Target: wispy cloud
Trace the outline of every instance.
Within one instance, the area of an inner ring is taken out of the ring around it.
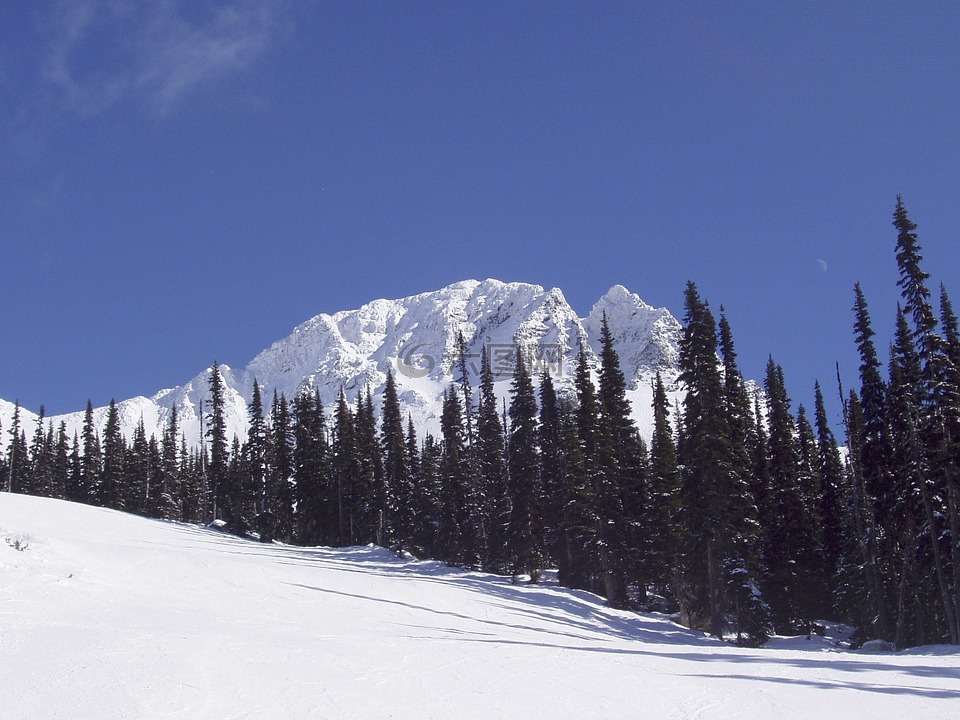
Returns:
[[[204,13],[199,3],[159,2],[128,2],[124,0],[73,0],[60,6],[53,20],[51,39],[42,75],[69,109],[83,116],[94,116],[118,103],[133,101],[156,113],[165,114],[177,108],[183,99],[218,78],[247,69],[259,60],[278,35],[289,29],[289,20],[282,4],[263,0],[251,0],[213,7]]]

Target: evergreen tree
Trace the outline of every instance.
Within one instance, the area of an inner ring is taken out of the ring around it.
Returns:
[[[653,396],[653,416],[654,424],[650,455],[650,507],[648,532],[651,539],[650,552],[650,580],[658,593],[676,595],[678,563],[677,549],[680,545],[679,508],[680,476],[666,390],[659,370],[656,375]]]
[[[645,596],[646,542],[641,530],[646,508],[646,450],[632,421],[629,402],[626,396],[626,382],[621,369],[605,312],[602,319],[598,399],[600,414],[600,444],[598,448],[599,469],[597,491],[597,502],[600,515],[600,557],[604,574],[607,602],[614,607],[626,607],[628,602],[627,585],[630,579],[636,583],[641,597]]]
[[[332,450],[332,479],[336,497],[337,521],[336,545],[352,545],[359,543],[359,506],[362,496],[359,488],[360,474],[356,435],[353,414],[347,402],[342,387],[339,393],[334,419]]]
[[[124,486],[124,465],[126,453],[126,445],[120,429],[119,416],[115,401],[111,399],[107,414],[103,440],[103,465],[99,484],[95,496],[98,505],[115,509],[124,509],[124,504],[123,490]]]
[[[510,569],[507,540],[511,509],[509,496],[503,424],[500,419],[487,349],[483,348],[481,359],[481,371],[476,429],[475,463],[482,505],[485,544],[484,569],[491,572],[504,573]]]
[[[272,536],[273,519],[268,492],[267,476],[270,470],[270,432],[263,410],[263,396],[260,391],[260,383],[254,378],[250,399],[250,403],[247,407],[247,439],[243,446],[243,485],[247,487],[251,495],[251,506],[248,511],[262,542],[269,542]]]
[[[269,541],[278,540],[285,543],[290,542],[293,532],[293,491],[294,463],[293,450],[294,442],[292,421],[287,400],[282,393],[278,399],[275,392],[271,413],[270,442],[266,495],[268,508],[267,514],[272,520],[272,525],[269,529]]]
[[[94,420],[92,402],[88,400],[81,432],[82,454],[81,482],[76,500],[80,502],[93,502],[100,477],[101,461],[101,449],[98,435]]]
[[[689,281],[685,294],[685,327],[680,348],[680,380],[685,386],[683,440],[679,447],[682,466],[681,509],[684,531],[680,596],[681,618],[689,626],[699,626],[706,622],[711,634],[721,638],[724,628],[725,597],[724,562],[735,540],[728,499],[732,497],[731,486],[735,471],[722,377],[716,353],[717,347],[716,323],[705,301],[701,300],[695,285]]]
[[[301,545],[316,545],[328,541],[336,524],[335,499],[331,496],[327,471],[328,451],[326,436],[326,423],[319,391],[311,392],[305,389],[294,401],[295,431],[296,538]]]
[[[514,376],[511,386],[511,401],[509,410],[510,426],[508,445],[508,464],[510,511],[507,544],[511,572],[515,579],[520,574],[528,574],[532,582],[538,582],[544,557],[537,414],[537,404],[533,385],[521,351],[517,348]]]
[[[227,485],[228,449],[225,409],[225,389],[218,363],[215,361],[210,369],[208,384],[209,392],[209,411],[205,436],[209,441],[209,463],[205,469],[205,478],[209,488],[211,508],[204,508],[204,515],[212,519],[226,519],[229,525],[231,518],[224,518],[224,510],[228,511],[230,489]]]
[[[383,544],[402,550],[410,546],[412,538],[412,505],[413,485],[400,405],[395,382],[392,372],[388,372],[383,398],[383,415],[381,433],[384,462],[384,482],[385,492],[381,500],[380,510],[385,519],[385,535],[382,539]]]
[[[452,565],[464,565],[465,559],[463,529],[466,522],[467,469],[465,459],[465,437],[461,402],[455,386],[451,386],[444,394],[441,422],[443,441],[440,469],[441,484],[440,491],[440,514],[435,540],[437,557]]]
[[[567,559],[566,537],[563,531],[563,517],[567,491],[567,463],[564,440],[562,411],[551,376],[545,369],[540,376],[539,401],[539,424],[541,487],[545,550],[550,561],[558,567],[558,574],[566,574],[559,571]]]
[[[862,517],[863,533],[860,539],[865,555],[863,566],[865,579],[869,592],[868,600],[872,606],[876,635],[890,639],[891,633],[888,592],[884,584],[885,568],[889,565],[890,545],[884,542],[890,535],[883,526],[891,517],[893,497],[893,479],[890,472],[891,444],[886,414],[886,387],[880,374],[880,364],[872,339],[874,335],[864,295],[859,284],[855,285],[855,337],[860,357],[860,375],[861,385],[859,407],[862,419],[857,445],[848,445],[857,455],[853,458],[858,484],[862,482],[862,492],[856,492],[860,506],[855,511]]]
[[[46,445],[45,428],[45,407],[41,405],[40,410],[33,437],[28,450],[29,460],[22,485],[21,492],[33,495],[45,495],[46,486],[49,478],[49,456]]]
[[[359,491],[357,510],[360,535],[364,543],[378,542],[383,536],[385,518],[380,513],[382,499],[386,497],[381,451],[369,388],[364,392],[358,393],[354,417],[359,467],[358,487]]]
[[[441,476],[441,467],[443,454],[442,445],[431,435],[427,433],[414,472],[414,486],[412,502],[414,509],[413,538],[413,546],[422,556],[441,558],[442,549],[438,542],[438,530],[441,526],[442,509]],[[408,442],[415,439],[411,425],[408,429]]]
[[[829,588],[834,589],[838,583],[844,548],[847,543],[846,534],[844,491],[845,483],[843,466],[836,439],[830,426],[825,407],[823,395],[818,381],[815,385],[815,425],[817,437],[817,470],[820,482],[819,515],[822,529],[821,542],[824,560],[823,564]],[[835,602],[831,607],[831,611],[837,608]]]
[[[180,458],[178,451],[179,417],[175,403],[171,408],[163,434],[161,444],[161,468],[158,491],[159,499],[156,509],[156,517],[167,520],[176,520],[182,517],[180,502]]]
[[[57,431],[53,449],[51,472],[50,497],[67,498],[67,489],[70,483],[71,466],[70,457],[70,449],[67,437],[66,424],[62,420]]]
[[[578,403],[572,417],[577,443],[568,443],[570,458],[568,464],[569,485],[565,500],[564,519],[564,530],[568,555],[565,574],[560,580],[570,587],[600,591],[599,560],[599,530],[600,518],[597,505],[598,448],[600,437],[599,406],[585,349],[581,342],[577,357],[574,382]]]
[[[29,466],[29,454],[24,433],[21,425],[19,401],[16,401],[14,409],[14,413],[10,430],[10,441],[7,453],[7,475],[5,479],[6,489],[10,492],[22,492],[27,483],[27,474]]]

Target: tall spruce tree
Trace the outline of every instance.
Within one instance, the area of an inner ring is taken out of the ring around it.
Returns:
[[[488,351],[485,346],[482,351],[478,409],[476,426],[475,461],[481,496],[485,546],[483,565],[486,570],[497,573],[504,573],[510,570],[507,539],[511,512],[503,425],[498,412],[498,405]]]
[[[392,372],[388,373],[383,395],[381,437],[384,461],[384,482],[385,490],[380,509],[385,518],[385,535],[383,543],[399,550],[408,548],[412,541],[413,512],[412,504],[413,484],[401,410],[395,382]]]
[[[567,495],[567,462],[564,442],[562,410],[551,376],[545,369],[540,376],[539,401],[539,425],[540,459],[543,524],[545,535],[545,551],[551,562],[558,567],[558,575],[566,573],[559,572],[567,559],[566,537],[563,531],[563,513]]]
[[[441,418],[442,448],[440,463],[440,475],[441,479],[437,531],[434,540],[438,558],[452,565],[463,565],[466,561],[463,532],[467,510],[467,468],[465,458],[465,434],[462,413],[462,404],[455,386],[451,385],[444,394]]]
[[[817,467],[820,483],[819,514],[822,528],[821,543],[824,559],[823,565],[829,588],[833,591],[837,585],[845,546],[847,543],[846,532],[848,525],[845,521],[844,470],[837,442],[829,422],[821,389],[818,381],[814,387],[815,403],[815,425],[817,436]],[[837,610],[836,597],[831,599],[831,611]]]
[[[343,387],[339,392],[334,417],[331,470],[337,510],[337,528],[335,544],[340,546],[356,544],[359,540],[359,505],[362,494],[359,487],[360,473],[355,425],[352,412],[347,402]]]
[[[600,555],[604,577],[607,601],[611,606],[622,608],[628,605],[628,581],[634,581],[641,597],[645,597],[647,543],[642,531],[646,506],[646,450],[632,420],[630,406],[626,396],[626,386],[606,314],[602,318],[598,401],[600,413],[600,443],[598,447],[599,466],[597,492],[597,505],[600,516]]]
[[[326,541],[335,522],[332,513],[335,504],[330,494],[327,473],[327,458],[328,452],[325,434],[325,421],[322,402],[318,391],[303,389],[294,401],[294,440],[294,474],[296,494],[296,505],[295,534],[298,543],[305,545],[316,545]]]
[[[507,544],[511,572],[515,580],[519,574],[528,574],[532,582],[538,582],[544,558],[543,536],[544,532],[542,514],[536,396],[532,381],[520,348],[518,346],[513,380],[511,386],[511,399],[509,411],[510,425],[508,445],[508,460],[510,511]]]
[[[100,480],[95,497],[98,505],[115,509],[124,509],[124,467],[126,452],[126,445],[121,431],[118,411],[115,401],[111,399],[107,414],[103,440],[103,463]]]
[[[675,441],[670,418],[669,401],[661,374],[657,371],[653,391],[653,433],[650,451],[650,510],[647,530],[651,539],[650,552],[650,579],[655,590],[662,595],[675,596],[677,591],[678,549],[680,543],[679,510],[680,472],[678,467]]]
[[[210,369],[208,383],[209,397],[207,421],[205,435],[209,443],[209,462],[204,471],[210,494],[210,507],[204,510],[209,519],[229,519],[223,517],[224,508],[228,505],[229,489],[227,481],[227,472],[229,457],[225,410],[225,388],[219,365],[215,360]]]
[[[724,615],[726,608],[724,567],[736,538],[733,526],[737,519],[731,516],[729,501],[735,471],[723,382],[717,355],[717,331],[714,317],[693,282],[688,282],[685,294],[684,332],[680,344],[680,380],[686,388],[683,422],[684,430],[679,450],[682,465],[681,510],[684,532],[682,551],[680,602],[682,622],[690,626],[707,626],[711,634],[721,638],[725,627]]]

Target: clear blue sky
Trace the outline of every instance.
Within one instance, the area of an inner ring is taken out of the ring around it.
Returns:
[[[581,316],[608,287],[618,282],[681,317],[684,283],[692,278],[715,308],[726,305],[745,374],[760,378],[769,353],[783,365],[793,399],[811,406],[815,378],[834,396],[834,362],[840,360],[848,386],[857,378],[851,312],[853,283],[863,282],[885,357],[897,296],[891,215],[899,192],[918,226],[928,271],[960,300],[960,7],[956,3],[770,2],[100,2],[5,2],[0,10],[0,264],[2,271],[0,397],[49,413],[76,410],[182,383],[216,359],[238,367],[310,316],[442,287],[458,279],[493,277],[561,287]]]

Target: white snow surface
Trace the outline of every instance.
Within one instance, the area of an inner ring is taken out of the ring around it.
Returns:
[[[521,718],[629,718],[644,719],[815,718],[956,718],[960,697],[960,657],[954,648],[930,648],[904,653],[856,654],[801,639],[781,641],[779,649],[743,650],[686,630],[661,617],[610,610],[596,596],[552,586],[512,585],[507,579],[404,558],[374,547],[336,549],[264,545],[189,525],[155,521],[88,506],[4,493],[0,497],[0,683],[3,690],[3,717],[24,720],[158,718],[393,718],[399,720]]]
[[[432,292],[394,300],[375,300],[356,310],[317,315],[256,356],[242,370],[220,364],[224,379],[228,435],[246,436],[254,378],[260,384],[265,408],[269,408],[274,390],[291,400],[304,389],[318,390],[327,412],[331,413],[341,386],[351,403],[368,387],[378,410],[387,372],[393,370],[404,415],[410,413],[419,432],[438,432],[443,393],[453,380],[457,337],[462,332],[469,352],[469,380],[475,389],[479,384],[480,356],[485,345],[492,357],[498,397],[508,398],[513,362],[505,353],[517,344],[535,361],[534,374],[547,365],[561,395],[573,393],[574,360],[582,340],[593,368],[597,368],[602,316],[606,313],[627,384],[634,417],[643,436],[649,440],[652,433],[652,383],[657,370],[675,391],[681,325],[665,308],[655,309],[622,286],[614,286],[596,303],[586,318],[579,318],[558,288],[547,290],[538,285],[492,280],[466,280]],[[208,369],[179,387],[162,390],[152,396],[117,401],[122,430],[129,439],[142,418],[147,435],[161,436],[172,407],[176,404],[182,431],[191,447],[200,443],[199,406],[208,401]],[[69,438],[81,431],[84,415],[82,411],[45,419],[56,428],[65,421]],[[11,426],[13,405],[0,400],[0,423],[5,431]],[[21,419],[29,440],[37,415],[22,409]],[[93,411],[101,433],[106,421],[107,407]]]

